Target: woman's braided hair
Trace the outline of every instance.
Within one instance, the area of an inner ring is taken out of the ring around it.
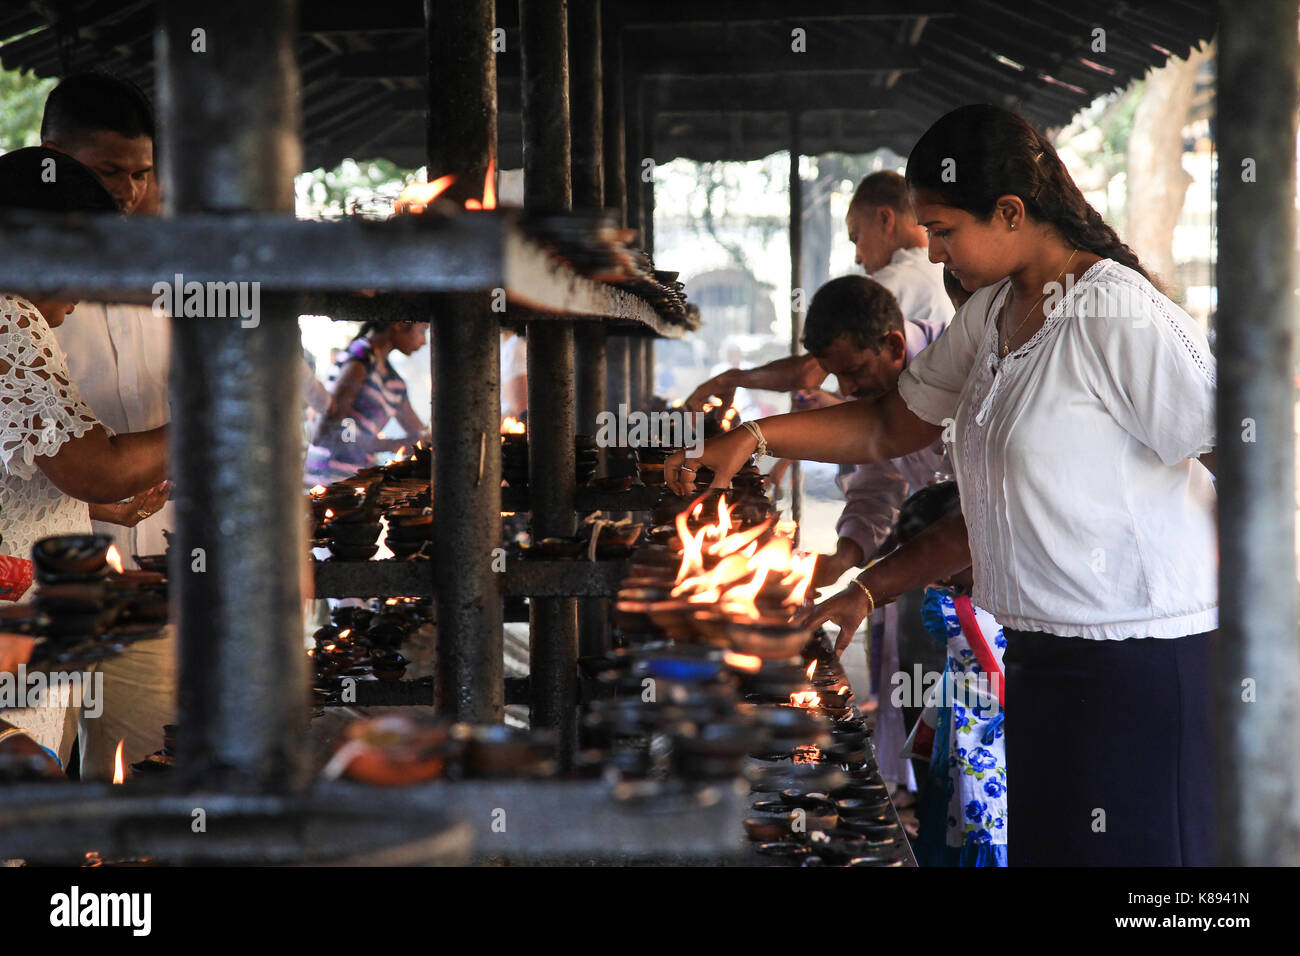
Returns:
[[[1084,198],[1050,141],[1018,114],[990,105],[968,105],[949,112],[932,125],[913,147],[907,163],[906,180],[911,190],[927,192],[941,204],[961,209],[985,221],[992,216],[999,196],[1012,194],[1020,197],[1030,217],[1052,225],[1067,242],[1079,249],[1121,263],[1154,282],[1131,249]]]

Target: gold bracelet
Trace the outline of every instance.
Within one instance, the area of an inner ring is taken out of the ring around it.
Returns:
[[[858,577],[851,579],[852,583],[857,585],[866,595],[869,603],[868,618],[874,613],[875,601],[871,591]]]
[[[11,737],[25,735],[26,731],[23,729],[18,727],[10,727],[0,731],[0,742],[3,742]]]
[[[756,443],[755,455],[756,459],[764,457],[768,455],[767,443],[757,423],[752,421],[742,422],[742,426],[754,436]]]

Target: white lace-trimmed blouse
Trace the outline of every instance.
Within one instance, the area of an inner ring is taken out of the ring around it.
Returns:
[[[44,536],[92,532],[87,503],[63,494],[35,464],[35,458],[55,454],[63,444],[100,424],[69,377],[64,354],[46,321],[32,303],[14,294],[0,294],[0,530],[3,534],[0,553],[29,558],[32,544]]]
[[[1032,339],[1004,358],[999,358],[995,317],[1010,290],[1009,280],[977,291],[957,315],[946,333],[908,365],[899,381],[899,393],[914,414],[935,425],[953,421],[951,452],[972,550],[975,604],[990,611],[1004,627],[1094,639],[1175,638],[1217,628],[1216,498],[1210,473],[1195,458],[1215,446],[1215,363],[1201,328],[1138,273],[1113,261],[1101,259],[1066,291]]]

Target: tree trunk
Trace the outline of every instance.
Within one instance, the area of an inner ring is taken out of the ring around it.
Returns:
[[[1188,60],[1171,58],[1167,65],[1148,73],[1142,98],[1135,113],[1129,141],[1127,163],[1127,241],[1142,261],[1147,271],[1157,277],[1172,298],[1181,302],[1182,290],[1178,282],[1173,255],[1174,231],[1182,210],[1186,190],[1193,179],[1182,166],[1183,132],[1191,105],[1197,71],[1212,54],[1208,47],[1192,52]]]

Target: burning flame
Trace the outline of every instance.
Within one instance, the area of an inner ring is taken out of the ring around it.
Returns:
[[[749,673],[756,673],[762,668],[762,658],[754,655],[744,654],[732,651],[725,651],[723,658],[724,663],[734,669]]]
[[[125,739],[122,737],[117,745],[114,758],[114,770],[112,783],[116,785],[123,784],[125,779],[123,759],[123,754]]]
[[[501,425],[501,434],[517,434],[521,435],[526,434],[526,425],[521,421],[511,416],[506,416]]]
[[[327,508],[324,514],[325,519],[330,519],[334,517],[334,513],[332,509]]]
[[[482,202],[472,198],[465,200],[465,209],[470,210],[490,210],[496,208],[495,176],[496,166],[494,157],[490,157],[485,177]]]
[[[123,565],[120,553],[115,545],[110,545],[106,555],[107,562],[113,570],[120,574],[123,573]]]
[[[809,666],[806,671],[806,677],[811,680],[816,669],[817,661],[814,660]]]
[[[394,204],[394,214],[404,213],[419,214],[455,181],[455,176],[448,175],[427,183],[412,183],[403,188]]]
[[[318,484],[309,489],[309,494],[314,497],[318,497],[324,494],[326,490],[324,486]]]
[[[399,447],[392,460],[392,461],[397,462],[403,461],[407,450],[405,445]]]
[[[340,640],[344,640],[348,638],[351,633],[351,629],[348,628],[339,633],[338,637]]]
[[[721,421],[719,426],[725,431],[729,431],[735,423],[739,415],[740,409],[733,404],[727,411]]]
[[[794,551],[791,537],[778,535],[760,547],[758,542],[771,527],[771,518],[747,530],[733,530],[732,510],[721,495],[718,500],[716,520],[691,532],[690,521],[701,517],[704,505],[702,499],[676,516],[675,523],[683,554],[671,594],[697,604],[718,604],[723,612],[754,620],[762,618],[755,601],[771,578],[788,590],[781,600],[783,606],[796,607],[803,603],[811,583],[816,556]]]
[[[791,693],[790,698],[791,705],[802,708],[814,708],[820,706],[820,695],[813,691],[801,691]]]

